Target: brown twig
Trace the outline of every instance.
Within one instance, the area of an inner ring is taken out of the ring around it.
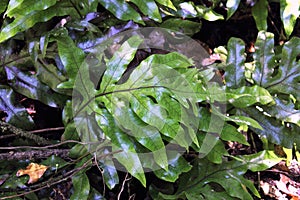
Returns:
[[[31,131],[28,131],[28,132],[33,134],[38,133],[53,131],[64,130],[64,127],[57,127],[53,128],[48,128]],[[7,134],[9,135],[4,135],[0,136],[0,140],[3,139],[4,139],[16,136],[15,134]]]
[[[48,149],[47,151],[43,150],[33,150],[21,152],[15,152],[1,153],[0,156],[0,160],[23,160],[27,159],[31,160],[33,158],[35,159],[46,158],[52,155],[57,155],[61,157],[62,158],[68,158],[69,149]]]
[[[24,137],[30,139],[34,141],[38,144],[40,145],[43,144],[50,144],[50,142],[44,138],[37,135],[35,135],[29,132],[25,131],[10,124],[2,121],[0,119],[0,132],[5,133],[12,133],[18,136]]]
[[[0,147],[0,150],[7,150],[24,149],[48,149],[60,146],[66,144],[71,143],[75,143],[85,145],[94,144],[99,142],[89,142],[91,143],[85,142],[81,142],[74,140],[67,140],[59,143],[46,146],[37,147],[35,146],[21,146],[5,147]]]
[[[131,178],[127,178],[128,176],[128,172],[127,172],[123,182],[122,185],[122,186],[118,195],[117,199],[120,200],[122,192],[123,192],[125,185],[126,182],[132,178],[130,177]]]
[[[28,132],[32,133],[39,133],[53,131],[63,130],[66,128],[62,127],[56,127],[54,128],[48,128],[42,129],[31,131]]]

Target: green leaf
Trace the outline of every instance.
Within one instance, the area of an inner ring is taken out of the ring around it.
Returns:
[[[259,129],[255,128],[253,130],[258,134],[262,136],[265,136],[270,142],[283,146],[287,148],[292,148],[295,143],[298,147],[300,144],[300,139],[299,135],[300,131],[300,127],[294,124],[290,124],[287,128],[286,124],[282,124],[280,121],[273,118],[267,112],[261,112],[254,108],[246,108],[242,110],[244,114],[252,118],[251,119],[258,121],[263,129]]]
[[[229,124],[225,124],[222,130],[220,137],[222,140],[229,141],[235,141],[242,144],[249,145],[250,145],[247,141],[244,135],[241,133],[237,131],[237,128]]]
[[[77,13],[76,11],[68,1],[59,1],[59,2],[45,10],[39,10],[33,11],[26,15],[18,16],[13,22],[9,24],[4,27],[3,28],[0,33],[0,43],[14,36],[18,33],[26,30],[34,26],[36,23],[41,22],[46,22],[52,18],[56,16],[62,16],[69,15],[73,13]]]
[[[86,156],[88,154],[87,150],[84,145],[80,144],[77,144],[71,148],[70,151],[69,156],[72,158],[79,158],[83,156]]]
[[[106,70],[103,76],[100,88],[100,92],[104,92],[111,91],[109,88],[116,84],[120,79],[123,74],[127,68],[128,64],[132,61],[137,50],[142,41],[142,39],[138,36],[133,36],[125,42],[122,45],[114,54],[114,55],[106,64]]]
[[[286,43],[285,44],[282,50],[281,59],[280,66],[279,64],[278,72],[272,79],[269,84],[267,88],[270,92],[288,94],[288,95],[292,94],[299,102],[300,100],[300,92],[299,94],[300,86],[300,61],[296,59],[298,58],[297,57],[300,53],[300,38],[294,37],[291,40]]]
[[[88,199],[88,197],[90,190],[90,186],[88,178],[86,174],[84,173],[80,173],[73,176],[72,177],[72,181],[74,189],[74,193],[71,195],[70,199],[73,200],[84,200]]]
[[[193,169],[187,173],[183,174],[180,177],[178,181],[178,189],[176,193],[172,195],[168,195],[160,193],[156,199],[182,199],[189,198],[194,199],[194,197],[209,197],[203,199],[215,199],[220,196],[223,192],[225,196],[229,195],[230,197],[225,199],[231,199],[234,197],[241,199],[253,199],[250,194],[250,190],[257,198],[261,198],[253,183],[242,176],[247,172],[248,168],[253,171],[262,171],[273,166],[282,160],[277,157],[272,151],[263,151],[256,154],[245,156],[241,156],[235,160],[223,162],[222,164],[214,164],[204,159],[196,159],[193,165]],[[221,186],[217,191],[207,190],[207,185],[212,186],[211,184],[217,184]]]
[[[214,11],[212,7],[207,8],[206,6],[198,5],[197,4],[196,9],[198,13],[198,16],[206,20],[211,21],[224,20],[224,16]]]
[[[195,22],[189,20],[185,20],[177,18],[172,18],[165,20],[161,25],[161,27],[168,29],[171,29],[179,32],[183,32],[185,34],[189,36],[191,36],[200,31],[201,25],[201,23]]]
[[[263,88],[256,85],[255,86],[249,87],[243,87],[236,89],[228,89],[228,92],[226,92],[226,96],[228,100],[228,102],[239,108],[248,107],[256,103],[262,104],[263,105],[275,103],[272,97],[267,90]]]
[[[244,66],[245,59],[244,55],[245,49],[243,40],[236,38],[231,38],[228,42],[227,48],[228,50],[228,54],[226,63],[227,63],[225,74],[225,76],[226,86],[232,88],[237,88],[245,85],[245,81],[244,72],[245,71]]]
[[[153,0],[130,0],[130,2],[133,2],[137,7],[138,5],[139,11],[140,9],[142,13],[155,21],[160,22],[162,21],[161,16],[159,12],[159,10],[156,4]]]
[[[61,107],[65,104],[66,98],[64,95],[59,95],[61,94],[56,93],[47,86],[40,82],[36,77],[36,75],[29,75],[19,70],[18,68],[14,67],[5,67],[7,78],[11,83],[9,85],[16,91],[21,94],[28,97],[42,102],[52,107]]]
[[[59,56],[63,65],[64,65],[69,81],[74,81],[82,64],[84,60],[85,56],[84,52],[74,44],[73,40],[68,36],[68,30],[64,28],[60,28],[60,31],[56,31],[53,33],[50,32],[48,37],[52,37],[50,38],[57,42]]]
[[[82,142],[88,143],[85,146],[89,152],[94,152],[98,148],[99,144],[104,138],[104,137],[103,133],[95,119],[95,115],[90,115],[86,112],[82,112],[74,116],[74,122],[76,126],[76,129]]]
[[[283,159],[278,157],[277,157],[275,153],[272,151],[262,151],[256,154],[248,155],[241,156],[245,163],[246,161],[248,168],[248,169],[254,172],[261,171],[265,170],[275,165]]]
[[[19,19],[17,18],[23,17],[35,11],[40,11],[45,10],[54,5],[55,5],[56,1],[57,0],[27,0],[21,2],[23,3],[15,5],[14,1],[10,1],[9,7],[5,13],[8,17],[13,17]]]
[[[13,1],[9,1],[8,5],[4,5],[7,6],[7,9],[5,13],[10,12],[8,11],[14,10],[14,9],[19,7],[23,2],[25,0],[17,0]]]
[[[108,10],[119,19],[123,20],[124,21],[133,20],[133,21],[141,24],[144,25],[144,23],[141,17],[138,12],[133,9],[126,1],[122,0],[100,0],[99,3]]]
[[[268,1],[266,0],[261,0],[257,2],[256,3],[252,9],[252,14],[256,23],[257,28],[259,31],[264,30],[266,31],[267,30],[267,26],[268,8]]]
[[[157,177],[163,180],[171,182],[175,182],[178,179],[179,175],[185,172],[188,172],[192,167],[188,163],[181,155],[176,152],[174,152],[168,151],[168,155],[169,163],[168,170],[161,169],[159,170],[155,170],[154,172]]]
[[[127,169],[130,174],[136,178],[146,187],[146,180],[142,166],[141,162],[135,149],[135,145],[129,136],[123,132],[120,128],[116,126],[117,123],[110,113],[106,109],[102,109],[97,111],[96,119],[99,125],[105,134],[112,142],[113,152],[120,152],[113,154],[116,159]]]
[[[231,116],[227,116],[221,113],[214,107],[212,107],[212,112],[226,121],[230,121],[234,122],[238,125],[242,125],[251,126],[254,128],[259,129],[263,129],[262,127],[257,121],[261,121],[259,120],[255,121],[255,118],[252,118],[244,116],[237,116],[235,115]]]
[[[298,0],[280,0],[280,11],[281,19],[283,23],[285,32],[287,36],[288,37],[289,37],[293,31],[295,25],[298,17],[299,17],[300,11],[299,13],[300,7],[300,1]]]
[[[157,2],[162,5],[172,9],[175,11],[177,10],[175,6],[173,4],[171,0],[154,0]]]
[[[274,40],[274,35],[271,33],[263,31],[260,31],[258,34],[257,39],[255,44],[256,50],[254,54],[255,66],[255,68],[252,77],[253,79],[259,86],[266,87],[270,85],[271,77],[274,71],[275,65],[274,43],[273,38]]]
[[[224,20],[224,16],[216,12],[212,9],[211,8],[207,10],[204,12],[203,18],[206,20],[211,21]]]
[[[0,13],[4,12],[8,4],[9,0],[2,0],[0,3]]]
[[[53,90],[56,92],[63,94],[65,94],[65,91],[59,90],[57,87],[59,84],[65,81],[66,81],[66,77],[61,74],[61,73],[55,65],[51,64],[49,64],[42,59],[39,60],[40,65],[38,65],[37,70],[37,76],[39,80],[48,86]]]
[[[146,187],[146,179],[142,165],[138,156],[136,152],[126,152],[125,151],[118,153],[114,154],[114,157],[127,169],[130,174],[140,181],[143,186]],[[116,149],[113,148],[113,150],[119,150],[118,148]]]
[[[221,164],[223,160],[224,156],[228,156],[229,155],[227,151],[224,146],[223,142],[220,140],[218,140],[214,145],[212,149],[207,155],[207,159],[213,163],[217,164]]]
[[[264,105],[269,104],[274,104],[274,102],[273,97],[269,94],[268,90],[265,89],[256,85],[255,85],[251,87],[244,86],[236,89],[226,88],[226,90],[222,87],[216,84],[210,84],[209,86],[208,84],[209,93],[208,91],[206,95],[204,92],[204,96],[208,96],[210,101],[212,102],[216,101],[223,102],[227,102],[232,104],[236,107],[242,108],[243,107],[247,107],[257,103]]]
[[[113,189],[119,182],[119,179],[117,171],[113,162],[112,159],[106,157],[106,158],[102,160],[103,159],[98,160],[100,168],[101,167],[103,171],[104,172],[102,172],[105,183],[109,189]]]
[[[238,8],[240,3],[240,0],[227,0],[226,6],[227,8],[227,20],[233,15]]]
[[[275,98],[276,105],[270,107],[266,106],[263,106],[262,109],[272,116],[281,121],[293,123],[299,126],[300,126],[300,111],[296,109],[295,110],[295,105],[291,102],[288,103],[278,98]]]
[[[167,169],[168,164],[167,160],[167,156],[165,150],[165,146],[160,134],[159,130],[154,127],[152,123],[161,122],[161,118],[156,119],[158,120],[152,119],[159,114],[154,111],[158,109],[152,111],[150,106],[150,110],[146,109],[147,105],[145,106],[143,111],[150,112],[154,115],[148,115],[149,113],[138,113],[142,115],[147,114],[147,119],[144,118],[144,121],[149,123],[148,124],[144,123],[141,119],[139,119],[133,111],[125,105],[129,105],[129,102],[123,98],[118,94],[117,99],[113,98],[111,103],[117,105],[111,109],[114,117],[117,121],[119,127],[123,127],[126,130],[131,130],[127,132],[130,134],[141,144],[152,152],[155,160],[158,165],[162,168]]]
[[[5,121],[17,127],[22,128],[26,130],[31,130],[34,126],[34,124],[32,118],[31,118],[26,110],[20,103],[16,101],[16,93],[10,88],[6,86],[1,86],[0,84],[0,110],[5,112],[7,116],[5,117]]]

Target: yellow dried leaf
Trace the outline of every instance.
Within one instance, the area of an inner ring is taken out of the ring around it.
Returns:
[[[29,175],[30,178],[29,179],[28,184],[34,183],[38,181],[38,179],[42,177],[45,171],[47,170],[48,166],[40,165],[35,163],[31,163],[25,168],[27,169],[22,169],[18,170],[16,176]]]

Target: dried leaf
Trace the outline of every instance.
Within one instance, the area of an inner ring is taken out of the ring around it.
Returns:
[[[16,176],[29,175],[30,178],[29,179],[28,184],[34,183],[38,181],[38,179],[42,177],[45,171],[47,170],[48,166],[36,164],[37,163],[31,163],[25,168],[27,169],[22,169],[18,170]]]

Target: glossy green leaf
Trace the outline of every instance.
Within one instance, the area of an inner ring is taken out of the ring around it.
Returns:
[[[150,114],[150,118],[147,117],[148,119],[153,121],[147,124],[138,118],[135,113],[133,113],[131,109],[124,105],[129,104],[126,100],[122,99],[119,95],[116,102],[114,99],[112,103],[118,105],[112,109],[113,116],[117,119],[118,126],[122,127],[126,130],[131,130],[127,132],[138,140],[137,141],[151,151],[157,164],[162,168],[167,169],[168,164],[167,160],[167,156],[165,150],[165,146],[158,129],[150,125],[156,122],[161,122],[161,119],[153,120]],[[152,117],[158,116],[156,112],[145,109],[144,111],[148,112],[149,111],[153,113]]]
[[[268,1],[266,0],[261,0],[257,2],[252,9],[252,14],[256,23],[256,26],[259,31],[263,30],[267,30],[267,26],[268,8]]]
[[[224,16],[216,12],[212,9],[207,9],[209,10],[206,10],[203,16],[204,19],[210,21],[224,20]]]
[[[229,19],[235,12],[238,8],[240,3],[240,0],[227,0],[226,6],[227,8],[227,19]]]
[[[231,38],[228,42],[227,49],[228,47],[228,54],[226,63],[227,63],[225,74],[226,87],[227,86],[231,88],[237,88],[245,85],[245,81],[244,72],[245,71],[244,66],[245,59],[244,55],[245,49],[243,40],[236,38]]]
[[[226,121],[230,121],[234,122],[238,125],[242,125],[251,126],[254,128],[259,129],[263,129],[263,128],[257,121],[261,122],[259,121],[261,120],[255,120],[255,118],[251,118],[246,116],[236,116],[238,115],[228,116],[224,115],[214,107],[212,107],[212,112]]]
[[[55,65],[51,64],[49,64],[42,59],[39,60],[40,65],[38,65],[37,70],[37,76],[40,81],[47,85],[53,90],[56,92],[60,93],[65,94],[65,92],[57,88],[58,85],[63,82],[66,81],[66,77],[61,74],[61,73]]]
[[[39,10],[33,11],[26,15],[17,17],[13,22],[9,24],[4,27],[3,28],[0,33],[0,43],[14,36],[18,33],[26,30],[34,26],[36,23],[41,22],[45,22],[56,16],[63,16],[68,15],[72,13],[77,13],[70,3],[71,2],[63,1],[59,1],[59,2],[45,10]]]
[[[259,31],[258,36],[255,44],[256,50],[254,54],[255,62],[255,69],[252,76],[253,80],[259,85],[265,87],[269,86],[270,85],[271,75],[273,74],[275,65],[274,41],[274,39],[273,41],[274,35],[271,33],[263,31]]]
[[[141,162],[135,149],[135,146],[131,138],[119,128],[116,124],[117,124],[115,120],[112,116],[106,109],[102,109],[97,111],[96,119],[99,125],[107,137],[111,140],[113,149],[112,151],[116,152],[121,151],[118,153],[114,153],[114,157],[127,169],[130,174],[136,178],[145,186],[146,184],[146,180],[142,166]]]
[[[247,109],[243,109],[244,114],[259,122],[259,123],[263,129],[252,129],[258,134],[264,136],[271,142],[285,147],[288,148],[292,148],[295,143],[298,147],[300,144],[300,139],[299,135],[300,131],[300,127],[294,124],[290,124],[288,128],[286,124],[282,124],[281,121],[275,119],[275,118],[271,117],[267,110],[265,111],[260,112],[260,111],[254,108],[245,108]]]
[[[142,165],[138,156],[136,152],[122,152],[114,154],[114,156],[128,171],[132,176],[139,180],[144,187],[146,187],[146,179]],[[116,150],[118,149],[114,149],[112,150]]]
[[[273,98],[267,90],[263,88],[256,85],[249,87],[245,86],[235,89],[228,88],[224,89],[224,87],[221,87],[216,84],[210,84],[208,87],[209,91],[207,93],[203,93],[200,97],[205,96],[203,97],[208,97],[211,102],[217,101],[222,102],[227,102],[234,105],[234,106],[239,108],[248,107],[254,104],[259,104],[263,105],[270,104],[274,104],[274,102]]]
[[[297,57],[300,53],[300,38],[294,37],[291,40],[286,43],[285,44],[282,50],[281,59],[281,61],[278,69],[278,73],[273,77],[271,82],[270,82],[268,87],[267,87],[270,92],[288,94],[288,95],[292,94],[299,102],[300,100],[300,92],[299,94],[300,88],[300,61],[296,59],[298,58]]]
[[[279,157],[272,151],[261,151],[261,152],[254,154],[241,156],[244,163],[247,163],[248,169],[254,172],[261,171],[265,170],[275,165],[283,159]]]
[[[214,11],[212,7],[209,7],[209,8],[205,6],[199,5],[198,6],[197,4],[196,9],[198,13],[198,16],[208,21],[211,21],[224,20],[224,16]]]
[[[16,1],[10,1],[9,7],[5,13],[8,17],[13,17],[17,19],[26,15],[30,14],[31,12],[45,10],[54,5],[55,5],[56,1],[57,0],[26,0],[21,2],[23,3],[15,5],[17,4],[13,3]]]
[[[177,18],[172,18],[165,20],[161,25],[161,27],[168,29],[174,30],[180,32],[182,32],[187,35],[191,36],[200,31],[201,25],[201,23],[195,22],[189,20],[185,20]]]
[[[47,105],[54,107],[61,107],[65,104],[66,98],[64,95],[59,95],[61,94],[56,93],[47,86],[40,82],[36,77],[36,75],[29,75],[19,70],[18,68],[14,67],[5,67],[6,72],[8,80],[11,82],[10,85],[12,88],[21,94],[30,98],[38,100],[46,104]]]
[[[249,87],[243,87],[236,89],[228,89],[228,93],[227,91],[226,96],[227,98],[229,103],[233,104],[236,107],[242,108],[243,107],[248,107],[256,103],[262,104],[263,105],[275,103],[272,97],[267,90],[263,88],[256,85],[255,86]]]
[[[173,4],[171,0],[154,0],[157,2],[162,5],[172,9],[175,11],[177,10],[175,6]]]
[[[179,179],[178,184],[178,189],[176,193],[172,195],[163,194],[161,193],[153,199],[180,199],[198,197],[204,197],[211,197],[208,199],[214,199],[221,195],[219,194],[225,192],[228,195],[231,197],[225,199],[231,199],[234,197],[241,199],[253,199],[250,194],[250,190],[255,196],[260,197],[259,192],[254,188],[254,183],[244,178],[243,176],[247,171],[249,169],[253,171],[262,171],[271,167],[278,163],[281,159],[277,157],[273,152],[269,151],[263,151],[256,154],[251,155],[247,156],[242,156],[235,160],[223,162],[222,164],[213,164],[205,159],[199,159],[194,162],[193,169],[187,173],[183,174]],[[216,183],[222,186],[225,191],[214,191],[208,190],[203,186],[208,185],[212,183]],[[155,193],[154,191],[151,193]]]
[[[108,88],[113,86],[111,85],[117,84],[123,74],[127,68],[128,64],[132,61],[137,50],[142,41],[142,39],[138,36],[133,36],[125,42],[122,45],[114,54],[114,55],[106,64],[106,70],[103,76],[100,88],[100,92],[106,92],[111,90]]]
[[[113,189],[119,182],[119,179],[117,171],[113,162],[112,159],[106,158],[103,160],[101,159],[97,162],[99,162],[99,165],[102,169],[103,178],[105,182],[105,183],[109,189]]]
[[[163,169],[157,170],[154,171],[155,175],[159,178],[166,181],[173,182],[174,182],[178,179],[179,175],[185,172],[188,172],[192,167],[188,163],[181,155],[176,152],[168,152],[169,165],[167,171]]]
[[[226,124],[223,128],[220,137],[221,139],[227,141],[235,141],[242,144],[249,145],[250,145],[247,141],[245,136],[241,133],[237,131],[236,127],[233,126],[229,124]]]
[[[100,0],[99,3],[108,10],[119,19],[126,21],[130,20],[134,20],[133,21],[144,25],[144,22],[143,22],[141,17],[138,12],[133,9],[126,1],[122,0]]]
[[[9,4],[7,0],[7,4],[8,3],[6,12],[4,13],[10,12],[8,11],[14,10],[14,9],[19,7],[23,2],[25,0],[17,0],[13,1],[9,1]]]
[[[291,102],[285,102],[282,100],[278,98],[275,98],[276,105],[270,107],[266,106],[263,106],[262,109],[266,111],[269,114],[277,119],[282,121],[287,122],[293,123],[299,126],[300,126],[300,110],[295,109],[295,105]]]
[[[132,2],[136,5],[137,5],[139,9],[142,13],[155,21],[160,22],[162,21],[161,16],[159,12],[159,10],[154,0],[130,0],[130,2]]]
[[[98,147],[100,143],[104,138],[104,137],[103,133],[95,119],[94,115],[90,115],[85,112],[81,112],[81,113],[75,116],[74,117],[74,122],[81,141],[87,143],[85,146],[89,152],[95,152]]]
[[[212,149],[207,155],[207,159],[213,163],[217,164],[221,164],[223,160],[224,156],[228,156],[229,155],[227,151],[224,146],[223,142],[220,140],[218,140],[214,145]]]
[[[23,129],[28,130],[32,129],[34,126],[34,124],[32,119],[29,115],[25,108],[18,102],[17,102],[15,93],[12,89],[5,86],[0,86],[0,110],[6,113],[7,117],[5,117],[5,121],[11,124]]]
[[[84,200],[88,199],[88,197],[90,190],[90,186],[88,178],[86,174],[84,173],[80,173],[73,176],[72,177],[72,181],[74,189],[74,193],[71,195],[70,199],[73,200]]]
[[[280,0],[280,11],[281,19],[283,23],[286,35],[289,37],[293,31],[295,25],[298,17],[299,17],[300,11],[299,13],[300,7],[300,1],[298,0]]]
[[[67,73],[68,78],[73,81],[76,77],[84,60],[85,56],[84,52],[79,48],[75,45],[73,41],[68,35],[67,29],[61,27],[60,31],[56,31],[52,34],[50,31],[50,37],[57,42],[58,47],[58,51],[61,61],[64,66]]]

